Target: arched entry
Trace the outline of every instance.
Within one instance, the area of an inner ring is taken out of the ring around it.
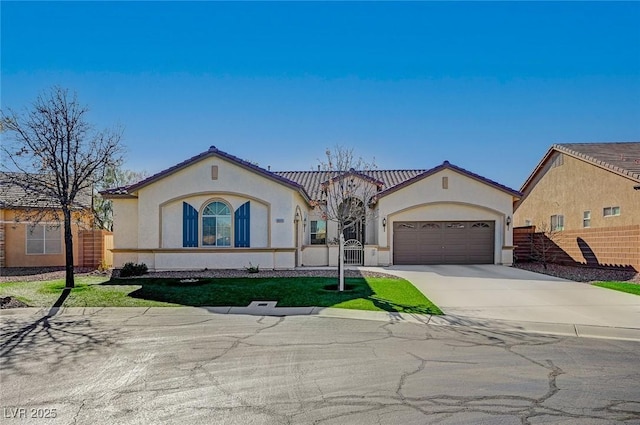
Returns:
[[[363,202],[356,198],[348,198],[340,205],[340,212],[344,224],[342,232],[346,241],[351,240],[356,240],[362,244],[365,244],[365,234],[366,219],[365,208]]]

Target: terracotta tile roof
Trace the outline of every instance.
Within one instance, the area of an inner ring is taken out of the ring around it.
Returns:
[[[427,177],[446,168],[451,169],[479,181],[506,192],[516,197],[520,197],[522,194],[515,190],[457,166],[446,161],[438,166],[427,170],[423,169],[399,170],[381,170],[359,171],[357,172],[382,183],[381,191],[377,195],[378,198],[388,195],[394,191]],[[287,171],[276,173],[290,180],[296,181],[305,187],[312,199],[321,199],[320,192],[322,183],[328,181],[332,173],[325,171]],[[334,177],[337,173],[333,173]]]
[[[581,143],[555,144],[551,147],[557,150],[583,159],[609,169],[620,174],[627,175],[640,181],[640,142],[617,142],[615,143]]]
[[[59,208],[60,204],[53,196],[49,195],[43,191],[36,188],[31,188],[31,186],[26,178],[28,175],[24,173],[0,172],[0,207],[5,208]],[[76,198],[76,208],[91,208],[92,204],[92,195],[90,191],[86,191],[78,194]]]
[[[275,173],[285,178],[296,182],[303,186],[312,199],[317,200],[322,198],[320,195],[322,184],[326,182],[330,179],[345,173],[340,173],[325,171],[284,171]],[[368,177],[375,183],[380,183],[383,189],[395,186],[411,178],[424,172],[424,170],[370,170],[368,171],[358,171],[355,173]]]

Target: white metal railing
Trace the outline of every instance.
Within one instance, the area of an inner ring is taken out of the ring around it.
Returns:
[[[344,265],[363,265],[363,247],[362,243],[355,239],[350,239],[344,243]]]

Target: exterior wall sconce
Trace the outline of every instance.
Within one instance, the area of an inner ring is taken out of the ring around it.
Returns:
[[[385,216],[382,220],[383,230],[385,230],[386,232],[386,228],[387,222],[386,218]]]
[[[506,223],[507,228],[509,227],[512,221],[511,222],[511,217],[509,216],[507,216]]]
[[[306,229],[307,222],[307,218],[306,213],[303,219],[303,228]]]
[[[301,218],[300,216],[300,212],[297,210],[295,214],[294,222],[295,220],[295,222],[299,222]]]

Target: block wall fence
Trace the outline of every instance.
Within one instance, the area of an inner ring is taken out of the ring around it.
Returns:
[[[633,267],[636,271],[640,271],[640,225],[625,226],[602,228],[591,228],[576,230],[559,231],[553,238],[553,246],[548,257],[561,264],[576,264],[597,267]],[[534,238],[542,236],[542,232],[537,232],[535,226],[513,228],[514,243],[516,247],[514,251],[517,261],[530,261],[535,254],[533,244]]]

